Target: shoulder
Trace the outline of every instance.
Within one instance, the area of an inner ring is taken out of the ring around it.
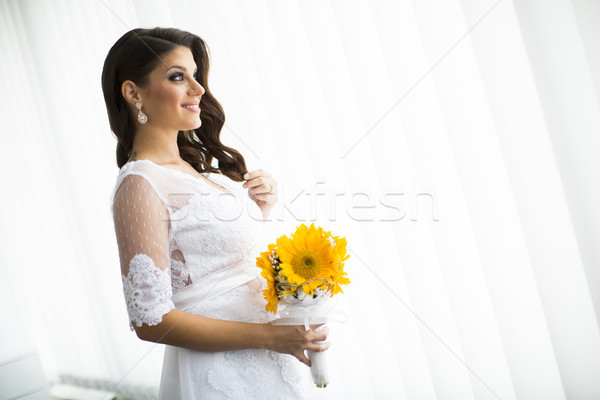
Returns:
[[[119,170],[118,177],[130,175],[130,174],[145,175],[150,178],[155,176],[161,172],[157,165],[152,162],[148,160],[137,160],[135,161],[130,161],[123,165]]]
[[[137,197],[141,196],[148,197],[155,195],[166,204],[166,200],[162,194],[161,186],[164,186],[165,177],[161,175],[161,171],[156,168],[151,163],[141,162],[146,160],[127,162],[119,171],[113,191],[112,197],[113,207],[115,201],[126,200],[131,197]]]
[[[144,160],[138,161],[131,161],[122,166],[118,173],[115,186],[115,194],[124,182],[134,182],[138,183],[143,182],[152,186],[158,178],[157,173],[149,163],[143,162]]]

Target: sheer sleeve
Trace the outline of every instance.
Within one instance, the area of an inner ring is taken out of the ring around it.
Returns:
[[[123,288],[131,330],[135,329],[133,324],[141,327],[143,323],[150,325],[156,325],[160,323],[164,314],[175,308],[171,299],[172,291],[170,271],[169,236],[169,213],[165,205],[152,186],[144,177],[131,174],[124,178],[116,191],[113,202],[113,217],[119,252]]]

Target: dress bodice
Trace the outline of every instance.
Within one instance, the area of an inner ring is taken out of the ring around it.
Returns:
[[[113,194],[112,209],[119,251],[124,293],[131,326],[158,325],[165,314],[175,308],[191,313],[217,319],[262,323],[272,320],[274,316],[266,311],[261,291],[266,286],[255,263],[264,235],[261,211],[240,183],[218,173],[202,173],[213,185],[199,177],[158,165],[148,160],[130,161],[120,169]],[[266,350],[250,349],[211,353],[199,352],[172,346],[166,346],[160,392],[160,399],[243,399],[249,395],[253,398],[301,398],[301,364],[291,356]],[[248,375],[248,371],[256,371],[256,379]]]
[[[202,173],[202,175],[221,188],[210,185],[203,179],[183,172],[158,165],[149,160],[130,161],[122,167],[119,173],[115,190],[115,195],[129,175],[144,178],[144,184],[150,185],[168,212],[169,222],[169,254],[180,251],[179,257],[185,268],[183,276],[190,279],[185,283],[194,283],[205,276],[241,262],[244,259],[254,259],[258,253],[258,240],[263,228],[261,210],[249,197],[241,182],[235,182],[228,177],[217,173]],[[181,274],[182,264],[170,260],[171,266],[178,269],[177,274]],[[186,286],[175,279],[173,287],[174,291]]]

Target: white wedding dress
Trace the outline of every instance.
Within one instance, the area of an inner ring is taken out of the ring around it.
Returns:
[[[273,315],[265,311],[265,301],[261,292],[264,284],[254,260],[266,249],[259,248],[263,225],[260,209],[249,197],[241,182],[236,182],[221,174],[207,173],[201,174],[221,188],[216,188],[201,178],[156,164],[148,160],[129,161],[120,169],[113,195],[113,215],[119,250],[124,293],[131,326],[155,325],[161,322],[162,316],[174,308],[217,319],[263,323],[273,319]],[[307,380],[309,369],[292,356],[271,351],[254,349],[207,353],[166,345],[159,394],[160,399],[298,399],[311,384]]]

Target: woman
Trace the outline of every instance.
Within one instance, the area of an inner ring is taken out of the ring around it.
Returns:
[[[219,138],[224,121],[223,109],[207,88],[209,61],[207,46],[197,35],[175,29],[133,29],[121,37],[109,51],[103,68],[102,85],[111,128],[117,139],[117,163],[120,169],[113,195],[113,215],[119,251],[124,291],[131,326],[140,339],[166,344],[159,397],[167,399],[278,398],[300,398],[302,389],[300,363],[310,365],[304,350],[322,351],[327,349],[328,343],[314,343],[327,339],[327,329],[315,333],[316,325],[306,332],[302,326],[274,326],[269,323],[273,318],[265,310],[261,293],[262,285],[255,262],[259,250],[255,236],[263,223],[253,216],[259,214],[266,220],[277,199],[277,183],[267,171],[247,171],[244,159],[239,152],[222,144]],[[213,158],[218,159],[218,168],[212,166]]]

